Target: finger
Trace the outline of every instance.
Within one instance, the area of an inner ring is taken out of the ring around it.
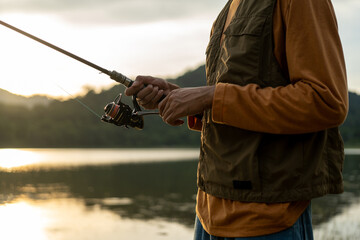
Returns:
[[[178,119],[174,121],[172,125],[173,126],[179,126],[184,124],[184,121],[180,119]]]
[[[152,84],[155,78],[151,76],[142,76],[140,75],[136,77],[136,80],[146,85],[148,84]]]
[[[130,87],[125,90],[125,94],[128,96],[134,95],[135,94],[141,90],[144,86],[143,81],[140,79],[136,78],[136,79]]]
[[[140,105],[146,109],[155,109],[158,107],[156,105],[150,102],[150,103],[144,105],[142,104]]]
[[[159,113],[160,116],[163,116],[163,112],[168,102],[169,96],[170,94],[164,98],[158,105]]]
[[[166,103],[164,107],[162,109],[161,113],[161,117],[164,119],[168,119],[170,116],[176,114],[173,112],[176,112],[178,110],[175,101],[174,103],[174,98],[172,93],[170,93],[163,101],[166,99]]]
[[[154,86],[158,86],[160,90],[161,89],[165,91],[163,92],[168,92],[170,91],[169,86],[167,83],[167,81],[160,78],[156,78],[151,76],[138,76],[138,79],[141,80],[144,85],[146,85],[150,84]]]
[[[148,93],[145,97],[140,100],[141,106],[142,104],[145,108],[148,104],[150,107],[150,105],[152,106],[158,103],[154,101],[154,97],[157,96],[159,89],[158,91],[158,87],[153,87],[152,91]]]
[[[145,80],[152,77],[148,76],[138,75],[135,79],[135,81],[143,83],[147,83],[144,81],[147,81]]]
[[[153,85],[147,85],[147,86],[140,90],[137,94],[137,98],[142,101],[143,100],[150,94],[153,92],[153,87],[154,89]]]
[[[167,105],[171,105],[169,104],[167,104],[162,111],[160,116],[162,117],[165,122],[170,122],[168,121],[170,114],[172,114],[172,109]]]
[[[165,99],[161,101],[158,105],[159,111],[160,116],[162,117],[164,122],[170,125],[174,126],[178,126],[184,124],[184,121],[180,119],[178,119],[178,117],[176,113],[177,108],[174,106],[173,101],[171,96],[174,94],[170,93],[169,94],[169,95],[165,97]]]
[[[141,90],[147,85],[151,84],[153,82],[154,78],[150,76],[142,76],[140,75],[136,77],[135,80],[131,86],[125,90],[125,94],[129,96],[136,94]]]
[[[137,76],[136,78],[136,82],[137,81],[141,82],[144,86],[148,85],[152,84],[151,85],[160,87],[161,83],[164,80],[160,81],[160,79],[150,76]]]
[[[139,89],[136,87],[135,82],[133,85],[125,90],[125,94],[128,96],[131,96],[137,93]]]
[[[184,122],[184,121],[180,119],[176,119],[173,121],[163,121],[166,122],[168,124],[172,126],[179,126],[185,123]]]
[[[146,103],[153,102],[153,99],[157,94],[159,90],[158,91],[158,87],[154,86],[156,87],[153,87],[152,92],[151,92],[142,99],[142,101]]]
[[[177,122],[179,122],[179,118],[180,116],[176,114],[176,110],[174,109],[170,109],[166,112],[164,112],[163,119],[163,121],[171,125],[173,125]]]
[[[152,101],[157,104],[160,102],[163,96],[165,97],[164,92],[161,88],[154,97]]]

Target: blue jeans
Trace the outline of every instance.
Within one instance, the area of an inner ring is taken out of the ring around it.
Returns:
[[[293,226],[280,232],[268,235],[253,237],[226,238],[222,237],[218,237],[210,235],[204,230],[198,218],[196,218],[195,227],[195,231],[194,240],[313,240],[312,220],[311,209],[311,205],[310,205],[299,218]]]

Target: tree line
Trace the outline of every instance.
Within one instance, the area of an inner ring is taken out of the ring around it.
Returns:
[[[36,105],[31,108],[23,105],[10,105],[6,103],[0,103],[0,148],[18,147],[31,148],[91,148],[95,147],[102,148],[161,147],[198,147],[200,143],[200,133],[188,130],[187,125],[172,127],[165,124],[159,116],[155,115],[144,117],[145,126],[143,130],[128,129],[103,122],[96,116],[81,105],[74,98],[66,101],[54,100],[47,104]],[[360,116],[360,96],[354,93],[349,93],[350,107],[347,119],[340,129],[347,148],[360,146],[360,128],[359,124]],[[118,94],[124,92],[124,87],[117,85],[109,89],[96,94],[92,89],[84,96],[77,99],[93,109],[101,116],[104,112],[104,107],[107,103],[112,102]],[[184,87],[191,87],[205,84],[205,70],[203,65],[196,70],[187,72],[179,78],[170,80]],[[123,96],[123,100],[132,107],[131,98]]]

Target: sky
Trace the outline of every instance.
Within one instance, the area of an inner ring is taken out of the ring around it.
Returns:
[[[205,49],[209,39],[210,27],[227,0],[69,0],[0,0],[0,20],[6,22],[43,39],[109,70],[115,70],[133,79],[138,75],[151,75],[165,78],[178,76],[188,70],[194,69],[205,62]],[[0,88],[22,95],[43,94],[62,97],[79,94],[88,87],[99,89],[111,86],[115,84],[108,76],[53,50],[4,27],[0,25]],[[336,12],[347,65],[349,89],[360,93],[360,69],[358,65],[360,58],[360,0],[332,0]]]

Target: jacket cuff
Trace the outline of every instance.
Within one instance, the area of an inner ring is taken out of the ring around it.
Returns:
[[[198,118],[194,116],[188,116],[188,128],[192,130],[199,131],[201,131],[202,127],[202,123],[201,119]]]
[[[224,103],[226,88],[228,84],[224,83],[218,83],[215,88],[214,96],[213,100],[212,109],[212,120],[217,123],[223,123],[224,121]]]

